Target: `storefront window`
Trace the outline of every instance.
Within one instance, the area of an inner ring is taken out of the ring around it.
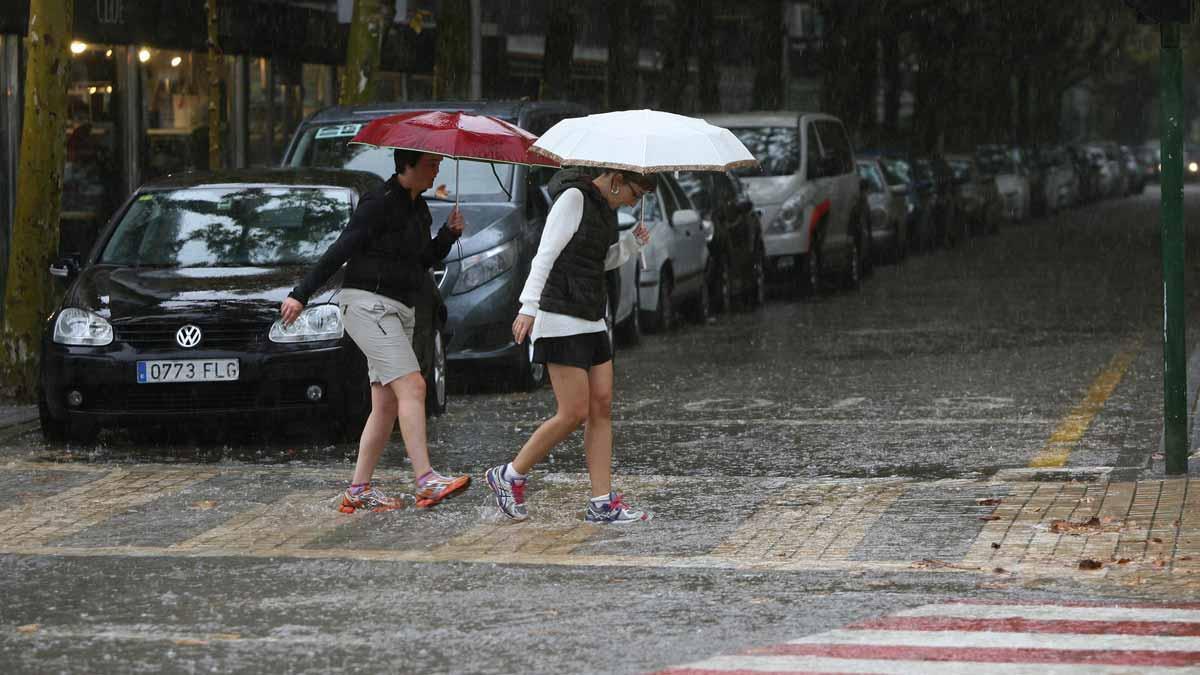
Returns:
[[[114,95],[116,67],[112,46],[74,41],[71,46],[71,67],[67,104],[68,116],[62,200],[60,251],[86,253],[99,230],[119,204],[121,197],[117,156],[118,115]]]
[[[166,50],[140,47],[137,55],[143,66],[144,79],[143,94],[143,118],[145,122],[145,136],[143,177],[150,180],[172,173],[209,168],[209,129],[208,108],[209,98],[208,57],[206,53]],[[217,73],[221,98],[218,108],[221,114],[223,144],[222,153],[224,163],[228,164],[229,151],[228,118],[229,66],[227,60]]]
[[[306,116],[336,101],[332,78],[327,75],[328,66],[276,59],[257,58],[250,61],[248,160],[250,166],[277,166],[293,134]]]

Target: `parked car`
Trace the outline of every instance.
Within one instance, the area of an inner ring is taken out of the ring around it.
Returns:
[[[957,241],[952,235],[959,228],[960,208],[954,182],[953,171],[942,157],[916,157],[911,162],[918,184],[925,194],[929,205],[931,226],[926,231],[930,238],[921,242],[921,250],[931,250],[941,246],[952,247]]]
[[[900,182],[890,184],[881,159],[877,156],[859,156],[856,162],[859,175],[865,183],[867,201],[870,210],[872,243],[871,248],[878,261],[885,262],[897,262],[906,256],[908,241],[908,206],[904,197],[909,188]]]
[[[931,187],[925,186],[917,178],[917,173],[911,162],[896,155],[884,154],[878,157],[887,182],[892,192],[902,198],[905,207],[907,236],[904,249],[906,253],[921,250],[922,243],[931,240],[933,225]]]
[[[764,243],[772,277],[792,279],[808,292],[818,290],[824,277],[837,270],[846,286],[855,287],[860,283],[869,240],[865,236],[869,223],[869,213],[854,164],[853,151],[841,120],[819,112],[775,112],[702,115],[707,122],[729,128],[759,160],[760,168],[735,171],[743,179],[764,226]]]
[[[1091,203],[1102,198],[1106,189],[1105,162],[1103,153],[1098,150],[1086,145],[1075,144],[1067,147],[1080,180],[1080,201],[1084,203]]]
[[[765,279],[766,257],[761,224],[752,202],[740,180],[729,172],[685,172],[676,173],[677,182],[701,217],[708,240],[709,264],[705,275],[714,311],[731,311],[736,301],[748,309],[761,305],[765,298]]]
[[[1122,144],[1119,148],[1122,169],[1127,178],[1127,185],[1125,194],[1130,195],[1140,194],[1144,192],[1146,182],[1146,178],[1141,166],[1132,149]]]
[[[985,172],[976,158],[969,154],[952,154],[945,157],[953,172],[960,206],[960,226],[955,235],[961,240],[977,234],[992,234],[998,232],[1000,223],[1003,218],[1003,202],[998,191],[997,184],[993,176]]]
[[[618,211],[618,226],[627,230],[643,217],[651,239],[639,255],[620,267],[620,288],[636,287],[638,292],[636,300],[640,318],[640,326],[651,332],[668,331],[677,324],[679,309],[690,308],[695,319],[706,320],[711,312],[711,299],[704,275],[710,258],[702,220],[671,173],[659,173],[657,188],[632,207],[621,207]]]
[[[1053,213],[1076,203],[1079,199],[1080,180],[1074,164],[1062,146],[1042,146],[1035,149],[1031,155],[1032,164],[1041,177],[1038,183],[1039,189],[1034,191],[1034,203],[1040,205],[1039,213],[1049,212]]]
[[[42,345],[39,408],[43,431],[48,440],[91,440],[101,428],[173,424],[180,421],[242,422],[264,425],[280,420],[319,421],[325,429],[356,436],[371,407],[365,359],[344,331],[335,297],[341,281],[341,271],[313,295],[299,319],[286,329],[279,322],[279,305],[307,270],[340,234],[361,195],[383,183],[373,174],[352,171],[255,169],[185,174],[141,186],[117,212],[86,258],[70,257],[57,261],[49,271],[68,283],[63,300],[47,321]],[[438,415],[445,407],[444,309],[431,278],[418,310],[418,329],[413,341],[428,384],[427,412]]]
[[[1161,171],[1161,148],[1150,145],[1142,145],[1135,148],[1135,155],[1141,168],[1144,178],[1148,182],[1158,182]]]
[[[1100,198],[1111,198],[1124,195],[1127,190],[1127,176],[1121,165],[1119,151],[1115,143],[1104,141],[1095,141],[1087,146],[1091,161],[1099,167]]]
[[[446,355],[451,366],[465,370],[501,370],[508,380],[524,390],[541,386],[548,376],[544,365],[532,363],[532,343],[514,344],[510,325],[519,308],[518,298],[536,250],[551,202],[543,189],[554,169],[448,160],[443,163],[437,182],[426,194],[436,229],[445,221],[452,206],[459,201],[468,227],[436,274],[448,310]],[[347,144],[364,123],[378,117],[411,110],[459,110],[498,117],[538,135],[563,118],[585,115],[587,110],[575,104],[527,101],[502,103],[474,102],[415,102],[327,108],[309,117],[298,127],[283,158],[283,165],[293,167],[324,166],[368,170],[385,179],[395,171],[391,150]]]
[[[993,176],[1004,203],[1004,214],[1006,219],[1016,222],[1022,222],[1030,216],[1031,191],[1026,171],[1020,161],[1018,152],[1013,149],[995,145],[981,145],[975,152],[985,173]]]

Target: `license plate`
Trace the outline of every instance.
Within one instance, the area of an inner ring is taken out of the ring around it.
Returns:
[[[235,359],[201,359],[197,360],[161,360],[137,362],[137,382],[141,384],[158,383],[234,381],[239,378],[239,361]]]

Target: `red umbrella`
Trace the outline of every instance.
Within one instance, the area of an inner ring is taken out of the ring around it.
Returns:
[[[398,149],[404,149],[436,154],[455,159],[468,159],[490,162],[558,167],[557,163],[543,156],[529,152],[529,147],[537,140],[537,136],[503,120],[487,115],[479,115],[458,111],[414,111],[375,119],[367,124],[349,142]]]

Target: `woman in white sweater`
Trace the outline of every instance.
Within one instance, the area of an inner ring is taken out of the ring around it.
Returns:
[[[538,249],[520,299],[522,306],[513,324],[513,339],[520,345],[526,338],[534,340],[533,361],[547,365],[558,411],[535,431],[511,462],[491,468],[485,475],[501,513],[514,520],[524,520],[528,515],[524,496],[529,472],[556,446],[582,425],[586,425],[583,445],[592,489],[585,520],[597,523],[629,523],[650,520],[651,514],[628,506],[611,485],[612,435],[611,406],[613,383],[612,352],[604,319],[607,294],[604,271],[618,267],[648,241],[649,233],[640,222],[634,230],[635,238],[620,241],[616,223],[616,208],[633,205],[657,184],[654,177],[625,171],[609,170],[594,178],[582,170],[567,169],[557,173],[548,186],[555,200],[548,216]]]

